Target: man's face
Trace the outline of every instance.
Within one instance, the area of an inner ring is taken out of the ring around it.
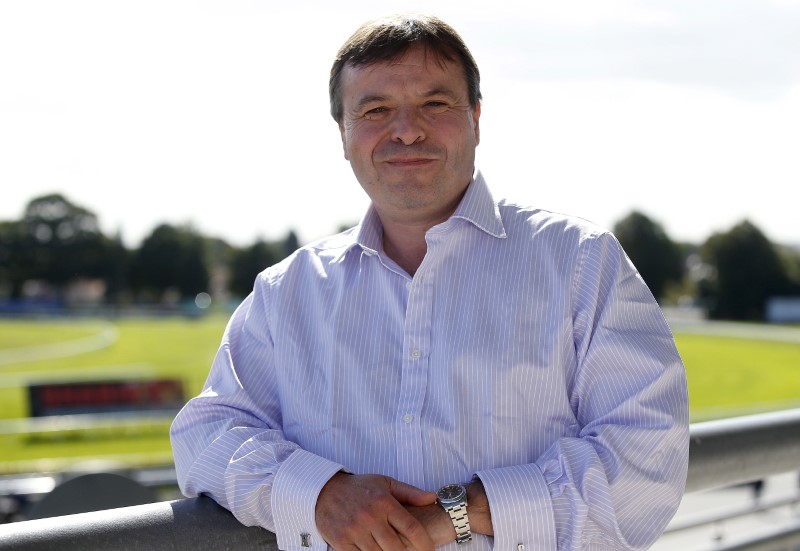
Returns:
[[[448,218],[455,209],[471,179],[474,166],[475,148],[479,141],[479,105],[474,109],[470,106],[466,81],[460,63],[437,59],[433,54],[426,55],[423,46],[414,46],[398,59],[364,66],[345,66],[341,79],[343,117],[340,126],[345,158],[349,161],[359,182],[371,199],[383,221],[432,226]]]

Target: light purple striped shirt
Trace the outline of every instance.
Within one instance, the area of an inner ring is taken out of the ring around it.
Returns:
[[[307,246],[259,275],[252,293],[232,316],[202,394],[190,401],[173,423],[172,439],[180,486],[187,497],[207,493],[247,525],[260,525],[276,533],[281,550],[300,551],[305,538],[315,550],[327,547],[315,526],[315,502],[322,486],[337,471],[384,474],[427,490],[479,476],[488,495],[495,537],[476,535],[473,542],[448,549],[516,551],[521,543],[527,551],[645,549],[658,537],[681,501],[688,462],[688,412],[685,373],[671,334],[654,299],[613,236],[584,221],[493,199],[478,172],[453,217],[427,232],[427,254],[413,279],[383,253],[381,223],[372,207],[357,228]]]

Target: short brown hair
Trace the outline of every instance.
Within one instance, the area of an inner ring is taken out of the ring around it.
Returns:
[[[377,62],[394,60],[401,56],[413,45],[420,44],[440,59],[460,62],[464,71],[471,108],[476,108],[481,99],[479,70],[476,63],[464,42],[453,28],[434,16],[414,14],[397,14],[365,23],[345,42],[338,52],[330,72],[329,87],[331,114],[337,122],[341,122],[343,115],[341,96],[341,74],[344,67],[348,64],[355,66],[372,64]]]

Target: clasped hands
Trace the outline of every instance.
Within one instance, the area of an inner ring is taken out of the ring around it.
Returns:
[[[433,551],[436,546],[455,540],[455,530],[447,512],[436,502],[436,493],[425,491],[383,475],[353,475],[340,472],[331,478],[321,491],[316,506],[316,520],[318,529],[329,545],[337,551],[352,551],[357,549],[363,551],[405,551],[409,549],[417,551]],[[491,526],[485,494],[480,484],[473,483],[468,489],[469,515],[474,532],[491,534]]]

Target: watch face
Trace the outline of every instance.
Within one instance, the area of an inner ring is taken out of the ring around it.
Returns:
[[[439,489],[437,493],[439,499],[443,502],[450,502],[455,501],[459,499],[466,493],[464,487],[460,485],[456,484],[449,484]]]

